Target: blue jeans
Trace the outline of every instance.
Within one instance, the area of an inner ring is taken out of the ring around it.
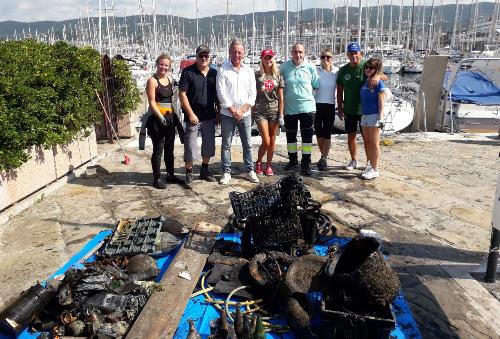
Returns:
[[[221,114],[221,133],[222,139],[221,152],[222,168],[224,173],[231,173],[231,148],[232,140],[236,126],[238,129],[243,149],[243,154],[244,164],[247,172],[250,172],[254,170],[252,156],[251,133],[251,116],[249,115],[245,117],[238,123],[234,118]]]

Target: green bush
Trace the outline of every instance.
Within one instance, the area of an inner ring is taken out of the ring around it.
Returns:
[[[112,59],[112,74],[114,85],[114,89],[112,94],[113,98],[113,108],[115,113],[119,115],[128,113],[137,109],[141,102],[141,95],[131,74],[129,67],[125,61],[116,59]]]
[[[101,119],[102,112],[94,90],[102,90],[101,77],[100,54],[90,47],[79,48],[60,41],[51,46],[31,39],[21,41],[0,41],[0,171],[15,169],[28,160],[29,156],[26,152],[30,147],[38,145],[47,149],[56,145],[66,144],[73,140],[79,132],[86,130]],[[116,67],[116,87],[115,94],[116,112],[129,112],[137,107],[140,96],[133,83],[130,73],[121,64]]]

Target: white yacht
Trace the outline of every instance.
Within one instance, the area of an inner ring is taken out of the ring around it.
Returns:
[[[395,59],[384,59],[383,62],[383,72],[387,74],[392,74],[397,73],[400,71],[401,67],[401,63],[399,60]]]

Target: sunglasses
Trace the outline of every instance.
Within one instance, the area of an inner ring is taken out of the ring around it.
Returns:
[[[363,68],[368,69],[375,70],[376,68],[376,67],[368,65],[367,65]]]
[[[331,59],[332,57],[327,55],[323,55],[319,58],[324,59]]]
[[[267,55],[263,57],[264,59],[269,60],[273,58],[273,56],[269,55]]]
[[[210,55],[208,54],[199,54],[197,57],[201,59],[209,59],[210,57]]]

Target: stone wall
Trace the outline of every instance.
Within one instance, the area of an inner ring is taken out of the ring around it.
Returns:
[[[0,172],[0,212],[37,191],[41,189],[79,167],[97,156],[97,146],[95,133],[93,129],[91,133],[88,137],[82,136],[67,145],[59,146],[46,150],[41,147],[33,147],[29,150],[31,157],[29,161],[25,163],[18,169],[6,172]]]

